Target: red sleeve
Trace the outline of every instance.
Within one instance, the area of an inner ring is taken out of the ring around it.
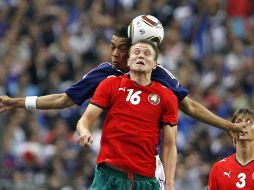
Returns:
[[[216,164],[215,164],[212,169],[209,176],[208,185],[208,190],[219,190],[218,185],[217,187],[216,173],[217,173]]]
[[[161,123],[162,122],[166,124],[173,125],[177,125],[178,121],[178,100],[176,96],[170,91],[163,94],[166,94],[165,98],[166,100],[164,104],[163,102],[163,111],[161,119]]]
[[[105,109],[109,105],[112,95],[113,86],[112,86],[114,83],[114,79],[115,81],[116,77],[111,77],[102,81],[96,89],[96,90],[90,102],[90,103],[95,105],[103,109]]]

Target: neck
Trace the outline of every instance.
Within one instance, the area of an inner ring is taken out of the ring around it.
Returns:
[[[130,79],[138,83],[138,84],[142,86],[146,86],[150,84],[151,84],[151,73],[147,73],[135,72],[131,71],[130,74]]]
[[[245,142],[238,142],[238,144],[236,146],[236,158],[238,162],[242,165],[245,165],[254,160],[254,142],[249,143],[251,142],[243,141]]]

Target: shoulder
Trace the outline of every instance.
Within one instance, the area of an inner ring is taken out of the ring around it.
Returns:
[[[111,63],[107,62],[104,62],[100,64],[95,68],[112,68],[112,67]]]
[[[232,165],[232,162],[234,162],[234,154],[231,155],[220,160],[216,162],[215,161],[214,167],[223,168],[223,167],[228,165]]]
[[[175,96],[176,98],[176,96],[173,91],[162,84],[156,81],[153,81],[154,84],[158,90],[162,93],[167,95],[168,97],[168,95],[173,96]]]
[[[103,83],[107,83],[114,84],[118,83],[122,81],[124,77],[124,75],[119,76],[111,75],[109,76],[101,82]]]
[[[97,73],[103,72],[109,70],[113,70],[112,65],[111,67],[111,63],[105,62],[103,63],[102,63],[97,66],[90,71],[88,73],[83,76],[83,78],[86,78],[86,76],[93,75]]]
[[[167,69],[161,65],[159,63],[156,68],[153,72],[154,73],[158,76],[158,74],[163,77],[165,75],[169,76],[171,79],[176,79],[174,75]]]
[[[107,62],[104,62],[100,64],[93,69],[91,71],[103,69],[113,69],[111,63]]]

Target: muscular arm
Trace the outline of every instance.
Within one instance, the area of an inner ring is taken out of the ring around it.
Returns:
[[[104,110],[92,104],[89,104],[86,110],[78,122],[76,128],[79,135],[78,143],[82,146],[91,146],[93,139],[91,134],[93,122],[98,119],[100,115],[103,111]]]
[[[210,125],[215,126],[221,129],[228,130],[241,131],[244,126],[243,124],[237,124],[239,125],[234,124],[229,121],[222,118],[216,115],[210,111],[201,104],[187,97],[185,97],[179,104],[179,106],[180,110],[184,112],[186,114],[201,121]]]
[[[164,169],[166,181],[166,186],[165,190],[174,190],[174,182],[176,166],[177,156],[176,140],[177,126],[171,127],[169,125],[165,125],[163,128],[163,138],[162,149],[161,158]]]
[[[61,94],[53,94],[44,96],[40,96],[37,98],[36,105],[37,109],[45,110],[54,109],[60,109],[72,106],[74,105],[74,103],[65,92]],[[0,112],[1,112],[12,109],[19,108],[25,108],[25,97],[19,98],[13,98],[6,96],[0,96]]]

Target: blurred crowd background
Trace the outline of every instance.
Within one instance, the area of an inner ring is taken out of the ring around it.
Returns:
[[[102,62],[110,61],[109,44],[110,38],[116,27],[128,25],[131,19],[141,14],[150,14],[158,18],[163,24],[165,31],[164,41],[160,48],[159,62],[170,70],[183,85],[190,90],[190,97],[203,104],[210,110],[229,120],[236,109],[244,107],[254,109],[254,0],[249,0],[0,0],[0,94],[15,97],[34,95],[43,95],[55,93],[61,93],[72,84],[80,80],[83,75]],[[80,107],[76,106],[62,110],[40,111],[27,111],[23,109],[18,109],[0,114],[0,190],[86,190],[92,182],[96,156],[98,151],[101,128],[101,120],[96,123],[94,132],[95,142],[91,149],[81,148],[77,145],[73,135],[77,121],[85,108],[86,104]],[[231,154],[234,150],[231,140],[224,131],[197,121],[180,112],[177,143],[178,151],[178,159],[175,184],[177,190],[202,190],[206,188],[208,176],[212,165],[215,161]]]

